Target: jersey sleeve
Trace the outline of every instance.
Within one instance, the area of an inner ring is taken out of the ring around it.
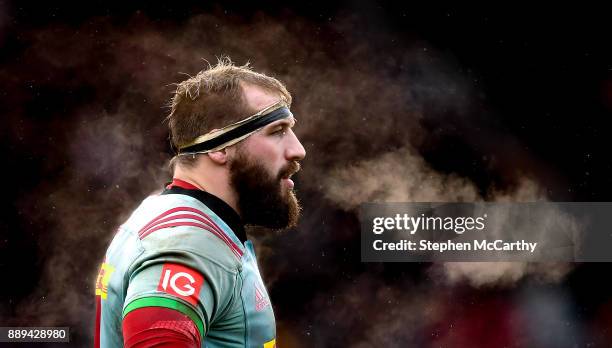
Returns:
[[[123,318],[123,336],[125,348],[165,347],[186,348],[197,348],[201,347],[201,338],[195,324],[190,318],[179,312],[174,310],[162,307],[144,307],[133,310]]]
[[[123,311],[123,318],[136,309],[147,307],[162,307],[175,310],[190,318],[195,323],[201,337],[205,336],[210,326],[233,298],[235,287],[237,272],[214,255],[224,251],[225,244],[215,244],[214,240],[206,243],[199,243],[200,247],[196,250],[192,250],[190,244],[181,246],[164,244],[145,253],[131,268],[129,272],[129,281]],[[172,240],[180,240],[180,233],[177,233]]]

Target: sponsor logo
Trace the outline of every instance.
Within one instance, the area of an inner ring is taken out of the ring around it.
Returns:
[[[198,301],[198,296],[201,288],[204,282],[204,277],[197,272],[187,267],[181,265],[168,263],[163,265],[161,276],[157,290],[179,297],[194,305],[196,305]]]
[[[265,291],[266,290],[261,289],[257,283],[254,284],[255,294],[255,308],[257,312],[264,310],[270,303]]]
[[[108,288],[108,284],[110,280],[111,275],[114,271],[114,267],[109,264],[104,262],[101,266],[97,278],[96,282],[95,295],[99,295],[103,299],[107,299]]]

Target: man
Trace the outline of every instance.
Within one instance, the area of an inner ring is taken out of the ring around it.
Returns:
[[[245,238],[244,223],[279,229],[295,226],[300,209],[293,191],[294,182],[289,178],[299,170],[298,162],[304,158],[305,150],[291,129],[296,122],[289,110],[292,98],[282,83],[275,79],[255,72],[246,66],[236,67],[228,59],[221,59],[218,64],[179,84],[174,95],[168,120],[172,142],[179,154],[172,160],[173,180],[161,194],[145,199],[118,231],[105,256],[96,284],[97,312],[95,345],[101,347],[275,347],[275,320],[265,287],[260,276],[252,243]]]

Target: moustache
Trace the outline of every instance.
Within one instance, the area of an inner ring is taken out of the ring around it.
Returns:
[[[291,161],[293,162],[290,162],[286,165],[279,171],[278,180],[280,180],[284,178],[288,178],[298,172],[301,168],[300,164],[296,161]]]

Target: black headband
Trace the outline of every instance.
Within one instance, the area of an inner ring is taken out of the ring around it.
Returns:
[[[180,154],[186,154],[199,153],[212,150],[224,144],[253,132],[275,121],[292,116],[292,114],[287,107],[281,107],[269,113],[253,119],[216,137],[203,142],[182,148],[179,149]]]

